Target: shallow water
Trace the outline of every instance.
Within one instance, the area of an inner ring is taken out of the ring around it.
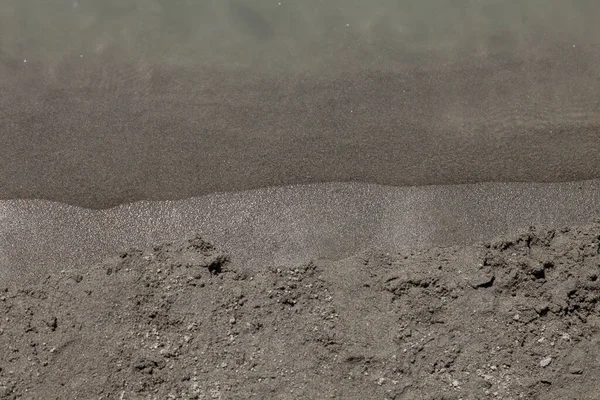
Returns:
[[[522,2],[476,1],[383,1],[375,5],[365,1],[162,1],[140,0],[93,2],[10,0],[0,4],[0,172],[0,199],[44,199],[98,209],[141,200],[177,200],[225,191],[234,192],[272,186],[348,181],[404,186],[492,181],[551,182],[600,178],[600,99],[597,84],[600,77],[600,9],[588,1],[531,0]]]

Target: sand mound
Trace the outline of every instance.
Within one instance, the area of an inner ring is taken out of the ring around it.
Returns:
[[[0,287],[0,389],[0,398],[90,398],[155,399],[176,398],[203,399],[282,398],[495,399],[593,399],[600,392],[600,353],[600,222],[591,225],[561,229],[530,228],[521,233],[476,246],[421,249],[396,253],[373,249],[337,262],[318,260],[298,265],[241,267],[226,254],[198,237],[139,250],[132,248],[97,265],[49,275],[37,285]]]

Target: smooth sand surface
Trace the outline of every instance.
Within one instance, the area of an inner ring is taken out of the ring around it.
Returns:
[[[2,87],[0,98],[3,124],[0,128],[0,198],[44,199],[97,209],[140,200],[169,200],[265,187],[337,181],[353,181],[400,186],[471,183],[486,181],[524,181],[547,182],[598,178],[600,162],[598,94],[586,71],[542,65],[546,62],[568,62],[567,53],[541,62],[520,62],[506,66],[488,62],[482,66],[437,66],[429,71],[413,65],[396,67],[392,70],[368,69],[325,78],[315,74],[262,76],[250,71],[220,71],[208,69],[153,67],[149,78],[136,72],[136,65],[87,64],[74,72],[67,68],[56,85],[43,82],[37,70],[19,72],[20,78]],[[101,80],[103,72],[108,82],[80,83],[88,78]]]

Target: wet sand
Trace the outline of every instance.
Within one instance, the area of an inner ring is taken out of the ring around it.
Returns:
[[[91,210],[48,201],[14,200],[0,202],[0,276],[6,280],[39,281],[45,274],[98,262],[117,251],[132,247],[145,247],[195,234],[201,235],[219,247],[226,248],[239,265],[273,265],[307,262],[315,258],[340,259],[370,248],[393,249],[438,246],[469,245],[530,226],[540,224],[556,228],[589,222],[600,214],[600,184],[598,180],[580,182],[558,183],[500,183],[415,187],[389,187],[370,184],[352,184],[334,183],[260,189],[245,192],[214,194],[178,201],[138,202],[104,210]]]
[[[312,1],[277,5],[268,1],[186,2],[108,1],[100,9],[91,3],[52,1],[35,5],[25,2],[8,2],[1,6],[0,83],[0,199],[44,199],[96,209],[142,200],[171,200],[267,187],[326,182],[358,182],[397,186],[441,185],[483,182],[557,182],[600,178],[600,96],[596,87],[600,77],[598,9],[582,1],[572,3],[531,1],[510,5],[492,1],[463,2],[450,8],[438,0],[417,5],[393,2],[370,5]]]
[[[469,183],[492,181],[551,182],[598,178],[600,162],[598,95],[588,84],[585,69],[573,68],[567,76],[560,64],[545,65],[549,60],[500,64],[436,66],[428,70],[416,65],[400,66],[392,70],[366,69],[331,77],[313,74],[263,75],[250,71],[192,67],[180,68],[155,66],[139,73],[137,64],[95,64],[91,61],[59,66],[56,81],[48,83],[37,65],[20,66],[10,83],[3,82],[0,98],[2,117],[0,159],[0,198],[44,199],[97,209],[140,200],[174,200],[208,194],[296,184],[349,181],[404,186]],[[568,63],[568,54],[558,54],[551,62]]]

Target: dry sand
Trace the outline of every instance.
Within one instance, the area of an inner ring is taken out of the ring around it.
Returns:
[[[395,253],[372,249],[335,262],[317,259],[302,264],[268,267],[258,264],[241,268],[225,249],[217,249],[199,237],[119,252],[101,263],[49,274],[33,285],[5,282],[0,286],[0,345],[4,352],[0,367],[0,397],[8,399],[27,398],[167,399],[326,398],[353,399],[597,399],[600,392],[600,301],[600,223],[554,229],[535,227],[476,246],[415,249]]]

